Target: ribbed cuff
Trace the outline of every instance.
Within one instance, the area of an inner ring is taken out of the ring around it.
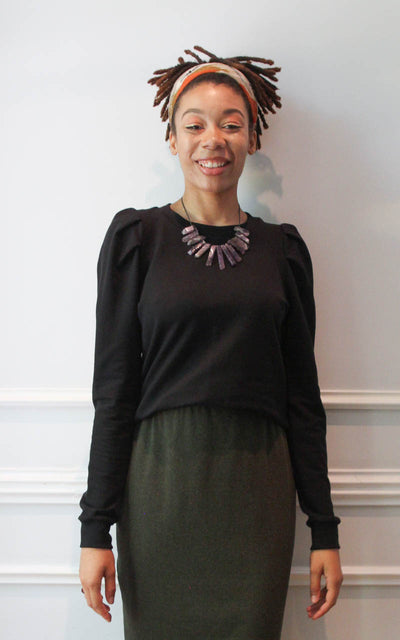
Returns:
[[[324,549],[338,549],[340,548],[338,536],[338,524],[334,522],[315,522],[311,524],[311,531],[312,543],[311,550]]]
[[[107,549],[112,549],[112,539],[109,530],[109,526],[103,522],[85,522],[81,524],[81,540],[80,547],[100,548]]]

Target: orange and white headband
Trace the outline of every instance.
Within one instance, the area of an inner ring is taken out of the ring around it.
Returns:
[[[179,96],[191,81],[203,74],[208,73],[223,73],[234,79],[240,86],[244,92],[250,104],[253,118],[253,125],[257,120],[257,103],[250,83],[243,73],[237,69],[223,63],[214,63],[210,62],[201,64],[191,68],[180,76],[175,82],[171,91],[169,102],[168,111],[169,121],[172,122],[172,117],[176,102]]]

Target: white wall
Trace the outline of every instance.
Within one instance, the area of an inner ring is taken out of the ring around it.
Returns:
[[[73,0],[66,2],[17,0],[2,7],[0,89],[5,122],[1,135],[1,253],[2,284],[0,400],[2,427],[0,458],[1,545],[0,550],[0,602],[2,624],[7,640],[41,640],[121,638],[121,604],[114,605],[115,619],[109,626],[85,607],[78,585],[78,499],[84,487],[92,418],[90,391],[93,362],[96,263],[101,241],[114,213],[121,208],[160,205],[179,197],[182,183],[176,158],[170,157],[158,111],[151,107],[155,91],[146,82],[156,68],[172,65],[185,48],[198,44],[220,55],[254,54],[273,58],[282,68],[279,83],[284,108],[270,119],[270,129],[264,133],[262,151],[250,158],[240,187],[241,206],[269,221],[296,223],[310,249],[314,264],[317,307],[317,355],[323,399],[328,411],[329,466],[336,512],[343,518],[340,530],[345,579],[340,602],[326,617],[312,623],[306,616],[309,533],[299,511],[293,571],[285,617],[283,640],[398,638],[400,562],[396,554],[400,521],[400,343],[398,339],[399,299],[399,141],[398,22],[400,14],[398,0],[260,1],[245,5],[240,1],[191,3],[175,0],[162,4]]]

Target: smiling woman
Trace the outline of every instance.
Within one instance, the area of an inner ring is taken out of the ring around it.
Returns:
[[[336,603],[342,579],[338,538],[339,519],[333,512],[327,468],[326,418],[321,400],[314,354],[315,314],[311,257],[301,235],[291,223],[271,224],[241,209],[236,193],[246,158],[260,147],[261,124],[267,129],[264,114],[281,106],[274,83],[279,69],[263,58],[219,58],[196,46],[211,59],[205,63],[195,52],[185,51],[194,59],[156,72],[150,83],[158,85],[155,106],[164,101],[160,116],[168,122],[166,137],[173,155],[178,156],[184,177],[184,194],[174,202],[144,210],[128,208],[115,214],[106,233],[99,255],[93,402],[95,410],[87,490],[81,498],[81,583],[88,605],[110,622],[115,589],[115,567],[109,526],[117,522],[118,572],[123,601],[125,640],[276,640],[280,639],[294,544],[296,490],[311,531],[310,588],[312,603],[306,610],[312,620],[321,617]],[[326,577],[326,588],[321,588],[321,575]],[[107,605],[101,592],[103,578]]]

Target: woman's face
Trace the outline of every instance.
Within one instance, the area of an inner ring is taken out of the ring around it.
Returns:
[[[203,191],[221,193],[234,189],[236,191],[238,181],[243,169],[247,154],[256,152],[256,132],[249,130],[248,114],[244,98],[227,85],[204,82],[197,85],[185,92],[180,99],[175,114],[175,134],[171,133],[169,138],[171,151],[174,155],[178,154],[185,181],[185,190]]]

